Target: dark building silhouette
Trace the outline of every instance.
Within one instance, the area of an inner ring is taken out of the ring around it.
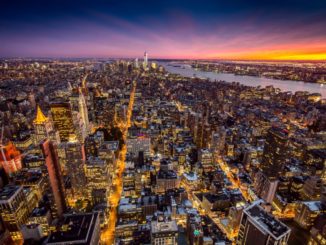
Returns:
[[[273,179],[277,179],[280,175],[282,171],[287,157],[288,149],[288,133],[286,130],[274,127],[272,127],[268,132],[265,144],[263,154],[262,165],[262,171],[268,178]]]
[[[53,203],[55,207],[55,213],[60,217],[62,216],[66,209],[65,193],[63,180],[62,177],[61,172],[61,168],[58,159],[57,149],[55,145],[50,141],[48,140],[44,140],[41,144],[41,148],[43,153],[46,165],[48,171],[49,179],[52,191],[53,197]]]

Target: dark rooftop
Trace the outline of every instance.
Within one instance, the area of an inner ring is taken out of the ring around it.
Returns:
[[[177,179],[177,175],[176,172],[175,172],[172,170],[159,170],[157,174],[157,178],[160,179]]]
[[[90,244],[90,241],[95,228],[95,224],[98,217],[98,213],[89,213],[85,214],[79,214],[69,215],[65,216],[63,221],[61,224],[60,230],[54,232],[50,235],[48,239],[47,244],[53,244],[61,242],[76,242],[80,241],[79,245],[80,244]]]
[[[278,239],[286,233],[289,232],[290,228],[285,225],[281,222],[266,212],[263,208],[256,204],[253,205],[248,207],[244,212],[246,213],[260,225],[265,230],[276,238]]]
[[[21,188],[20,186],[12,185],[8,185],[4,187],[5,188],[0,189],[0,201],[4,201],[9,199]]]

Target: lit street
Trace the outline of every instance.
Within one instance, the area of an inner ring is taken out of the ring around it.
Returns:
[[[118,168],[117,175],[116,173],[112,182],[114,187],[110,194],[109,199],[110,207],[108,227],[101,233],[101,243],[110,245],[114,243],[115,230],[115,226],[117,221],[117,207],[119,203],[121,197],[123,184],[122,181],[122,174],[124,170],[127,151],[126,141],[128,133],[128,129],[130,126],[131,119],[134,100],[134,95],[136,88],[136,83],[133,84],[132,90],[130,94],[130,99],[127,114],[127,118],[125,123],[119,123],[119,127],[123,134],[123,139],[125,143],[119,153],[119,156],[117,160],[117,170]]]

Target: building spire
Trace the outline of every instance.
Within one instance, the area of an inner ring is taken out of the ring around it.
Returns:
[[[37,107],[37,112],[36,117],[33,122],[35,123],[33,124],[41,124],[47,121],[48,119],[43,113],[39,105]]]
[[[88,76],[88,74],[86,74],[83,79],[82,82],[82,89],[86,90],[87,86],[86,84],[87,80],[86,80]]]

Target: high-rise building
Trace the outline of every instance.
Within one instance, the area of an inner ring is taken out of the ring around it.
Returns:
[[[60,139],[60,140],[64,142],[69,140],[69,137],[76,134],[75,130],[74,125],[71,107],[70,103],[66,102],[61,102],[63,103],[54,103],[50,104],[51,110],[52,119],[54,123],[54,127],[59,131]]]
[[[175,245],[177,244],[178,230],[177,224],[175,220],[165,220],[163,216],[159,216],[157,220],[158,221],[152,221],[151,224],[151,244],[154,245],[162,245],[160,244],[169,245]]]
[[[38,207],[34,208],[26,224],[29,225],[40,225],[42,229],[41,230],[42,236],[47,236],[49,232],[49,225],[51,224],[52,220],[52,218],[50,210],[45,207]]]
[[[85,186],[86,184],[84,168],[85,162],[85,156],[84,149],[82,144],[78,142],[76,138],[72,138],[66,143],[65,151],[66,149],[66,167],[67,173],[70,178],[72,190],[72,193],[74,197],[79,197],[83,195]]]
[[[319,200],[321,195],[323,185],[322,180],[320,177],[321,176],[309,176],[305,182],[303,186],[302,193],[301,193],[305,201],[306,200]]]
[[[88,93],[87,80],[88,74],[86,74],[83,78],[81,84],[81,92],[86,96]]]
[[[139,68],[139,64],[138,59],[137,57],[134,62],[135,68]]]
[[[325,215],[320,215],[316,220],[314,226],[311,228],[310,233],[310,238],[308,244],[311,245],[322,245],[326,243],[326,215],[324,214]]]
[[[203,244],[203,228],[201,223],[202,221],[200,216],[198,212],[192,211],[190,211],[187,213],[186,232],[189,244],[195,245],[199,245]]]
[[[87,158],[92,156],[94,157],[98,156],[98,150],[104,141],[104,134],[102,131],[98,131],[95,133],[87,136],[84,143],[85,153]]]
[[[145,70],[148,66],[148,54],[145,50],[144,55],[144,57],[143,66]]]
[[[1,216],[6,228],[8,229],[13,240],[20,240],[22,237],[20,230],[22,225],[27,221],[29,213],[28,205],[23,189],[23,187],[19,186],[12,185],[8,185],[1,189],[0,190],[0,212]]]
[[[265,211],[257,202],[256,202],[244,209],[241,220],[237,243],[239,245],[253,244],[258,245],[269,245],[267,244],[280,245],[287,244],[290,235],[291,229],[284,224]]]
[[[87,184],[89,192],[90,193],[95,189],[104,189],[109,190],[111,183],[111,178],[109,164],[104,160],[97,158],[93,157],[89,157],[85,166],[85,171],[87,180]]]
[[[99,213],[93,213],[77,214],[65,215],[62,221],[58,225],[58,230],[51,233],[44,243],[44,244],[55,245],[76,244],[95,245],[99,244],[100,236],[100,220]]]
[[[295,216],[294,220],[297,224],[305,229],[310,230],[319,214],[323,212],[323,208],[322,205],[320,201],[305,201],[298,204],[295,211]]]
[[[141,136],[137,136],[139,137],[129,138],[127,140],[127,148],[128,152],[132,153],[136,157],[138,157],[140,151],[142,151],[143,152],[145,157],[147,157],[150,155],[150,151],[151,141],[149,137]]]
[[[180,180],[177,174],[174,170],[160,170],[157,172],[156,179],[156,192],[159,193],[164,193],[168,190],[176,188],[178,188],[180,184]]]
[[[54,214],[58,215],[59,217],[62,216],[66,209],[65,191],[64,186],[63,180],[61,172],[61,169],[58,158],[57,148],[50,140],[46,140],[41,143],[41,147],[44,157],[49,177],[50,185],[51,185],[54,210]]]
[[[43,140],[47,138],[55,141],[59,141],[59,139],[58,135],[54,132],[52,123],[49,118],[44,115],[40,107],[38,105],[37,108],[37,112],[36,117],[33,122],[34,130],[34,143],[37,145]]]
[[[204,148],[206,149],[200,149],[199,153],[198,154],[198,159],[199,161],[202,165],[203,170],[206,172],[212,171],[213,169],[213,154],[211,150]]]
[[[241,219],[242,214],[244,207],[245,206],[240,205],[238,206],[232,206],[229,211],[228,218],[229,223],[228,223],[226,228],[230,234],[235,233],[237,234],[238,232]]]
[[[261,168],[266,176],[271,179],[277,179],[280,175],[282,171],[287,157],[288,147],[288,131],[279,128],[273,127],[268,130],[265,144],[263,153],[263,157],[261,165]]]
[[[277,189],[278,183],[278,178],[281,174],[287,157],[288,147],[288,131],[279,128],[273,127],[268,130],[266,141],[263,152],[263,156],[261,166],[261,170],[257,174],[254,183],[255,189],[258,195],[262,198],[268,203],[272,203]]]
[[[261,198],[267,203],[271,204],[273,201],[278,185],[278,180],[268,178],[262,171],[258,171],[255,175],[254,182],[254,188],[257,195]]]
[[[211,148],[215,155],[217,156],[222,153],[225,146],[225,136],[226,132],[224,127],[220,127],[216,132],[213,132],[211,138],[212,138],[211,143]]]
[[[0,168],[2,167],[8,176],[16,172],[22,168],[22,160],[21,153],[17,149],[13,143],[9,141],[6,145],[2,144],[0,146]]]

